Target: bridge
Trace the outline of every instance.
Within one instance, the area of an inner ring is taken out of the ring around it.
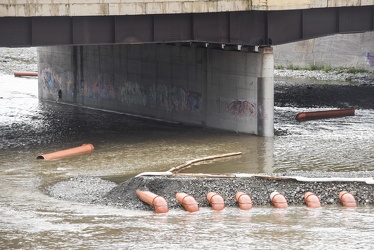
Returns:
[[[54,101],[145,116],[160,119],[266,136],[273,136],[273,54],[270,46],[340,33],[374,31],[374,0],[354,0],[350,1],[330,0],[172,0],[157,1],[145,0],[140,1],[126,0],[70,0],[52,1],[38,0],[32,1],[11,0],[0,3],[0,46],[7,47],[38,46],[39,99]]]

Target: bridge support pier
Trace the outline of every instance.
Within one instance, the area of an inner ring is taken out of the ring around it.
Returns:
[[[261,73],[258,79],[258,93],[257,97],[258,103],[258,129],[257,134],[263,136],[270,137],[274,136],[274,98],[274,62],[273,51],[272,47],[261,47],[259,50],[260,56],[260,60],[259,64]]]
[[[256,51],[227,50],[194,46],[174,45],[144,44],[140,45],[109,45],[42,47],[38,49],[39,83],[39,99],[44,100],[55,101],[89,107],[138,115],[158,119],[264,136],[269,137],[273,136],[273,103],[274,99],[273,76],[273,53],[271,47],[261,47]]]

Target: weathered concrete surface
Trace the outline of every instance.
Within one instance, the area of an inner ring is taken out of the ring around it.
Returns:
[[[216,12],[259,10],[280,10],[297,9],[320,8],[374,5],[374,0],[352,0],[348,1],[342,0],[270,0],[216,0],[214,1],[208,0],[141,0],[137,1],[133,0],[88,0],[84,1],[78,0],[62,0],[58,1],[40,0],[29,1],[27,0],[6,0],[0,3],[0,17],[11,16],[27,17],[36,16],[96,16],[119,15],[165,14],[178,13],[193,13]]]
[[[267,52],[230,51],[184,46],[162,45],[148,45],[89,46],[79,47],[44,47],[38,49],[39,87],[39,99],[44,100],[56,101],[95,108],[128,113],[164,120],[246,133],[272,136],[273,118],[273,57],[271,47]],[[58,94],[61,89],[62,96],[58,99]],[[263,118],[260,124],[258,117]]]
[[[349,34],[341,34],[313,39],[276,46],[274,46],[274,55],[275,65],[285,67],[296,66],[305,68],[309,68],[313,65],[320,66],[325,66],[335,68],[341,67],[348,68],[359,68],[369,70],[374,70],[374,32],[365,32],[367,33]]]
[[[105,194],[99,191],[95,197],[95,189],[103,189],[103,181],[92,181],[92,177],[88,177],[86,182],[84,177],[73,178],[69,180],[58,183],[49,189],[49,193],[54,197],[68,200],[117,206],[127,209],[149,210],[153,210],[153,208],[139,200],[135,192],[138,189],[145,191],[150,191],[165,198],[170,209],[183,209],[174,196],[178,192],[182,192],[190,194],[194,197],[201,207],[208,207],[210,206],[206,198],[208,192],[215,192],[223,196],[227,207],[238,207],[235,197],[236,192],[240,191],[248,193],[252,198],[253,206],[271,206],[269,195],[275,190],[285,195],[289,205],[305,205],[303,195],[308,191],[314,192],[320,199],[322,205],[341,205],[338,195],[340,191],[346,191],[350,192],[354,195],[359,206],[374,204],[374,184],[368,184],[364,182],[335,181],[327,182],[302,182],[294,180],[285,180],[271,179],[273,177],[282,175],[266,175],[270,178],[257,177],[235,178],[219,178],[215,177],[211,178],[167,176],[141,176],[133,178],[118,185]],[[284,173],[283,176],[298,175],[309,177],[321,177],[334,178],[338,177],[353,178],[365,177],[366,178],[374,178],[374,172],[356,172],[334,173],[308,172],[301,172],[297,173]],[[112,187],[112,183],[109,182],[106,184]],[[101,185],[96,187],[94,183],[98,183]],[[88,185],[90,186],[88,193],[86,190]]]

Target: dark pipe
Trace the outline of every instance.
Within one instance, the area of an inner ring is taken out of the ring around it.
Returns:
[[[331,110],[326,111],[306,112],[302,112],[297,114],[295,118],[295,119],[299,121],[303,121],[319,119],[323,119],[339,117],[350,116],[354,116],[355,114],[355,109],[353,108],[347,108],[349,109]]]

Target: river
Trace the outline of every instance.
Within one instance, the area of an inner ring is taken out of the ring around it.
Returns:
[[[190,172],[225,173],[229,172],[254,173],[266,173],[292,171],[373,171],[374,109],[356,109],[356,115],[337,119],[319,120],[301,123],[293,119],[298,112],[312,109],[279,106],[275,108],[275,127],[277,132],[275,138],[266,138],[145,119],[139,117],[38,101],[37,79],[18,78],[8,75],[1,75],[0,82],[0,249],[206,249],[210,248],[227,249],[369,249],[373,249],[374,219],[373,206],[363,206],[353,209],[331,206],[313,209],[302,206],[292,206],[287,209],[276,209],[272,207],[255,207],[248,211],[241,211],[236,208],[227,208],[219,213],[203,207],[198,213],[188,213],[182,210],[172,210],[168,213],[160,215],[150,211],[127,210],[114,207],[66,201],[52,197],[47,192],[48,187],[59,181],[78,176],[96,176],[118,183],[144,171],[165,171],[186,161],[212,155],[234,152],[243,152],[241,157],[195,166]],[[37,155],[77,146],[90,142],[96,147],[92,153],[51,161],[36,160]]]

